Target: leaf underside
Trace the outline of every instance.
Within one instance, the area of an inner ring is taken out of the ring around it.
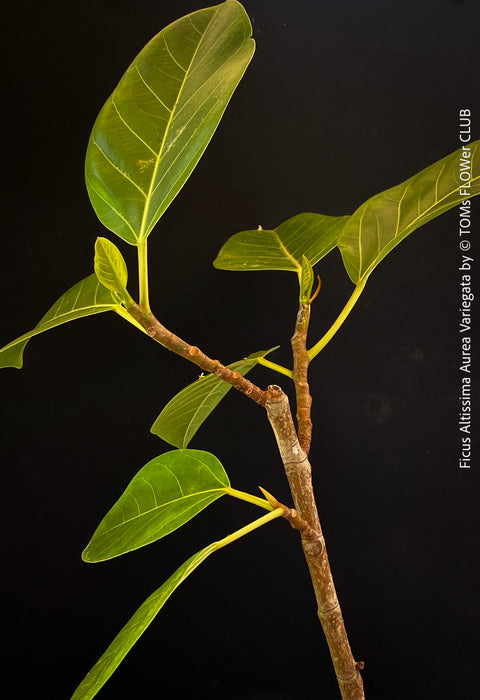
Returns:
[[[179,448],[186,448],[202,424],[212,412],[232,387],[221,379],[214,375],[209,375],[200,378],[180,391],[164,408],[155,421],[150,431],[167,442]],[[227,366],[232,370],[244,376],[254,367],[258,364],[258,358],[266,356],[273,349],[252,354],[247,358]]]
[[[312,266],[332,250],[337,245],[337,238],[348,217],[335,217],[312,213],[303,213],[289,219],[273,230],[250,230],[235,234],[225,243],[214,262],[216,268],[235,271],[250,270],[284,270],[293,271],[300,275],[302,268],[302,257],[305,256]]]
[[[197,553],[180,566],[171,577],[144,602],[118,634],[102,656],[93,667],[73,694],[71,700],[91,700],[104,685],[133,646],[153,620],[173,592],[206,558],[216,550],[216,543],[206,547]]]
[[[228,0],[220,5],[200,10],[173,22],[152,39],[136,58],[101,111],[94,125],[86,154],[86,183],[91,202],[99,218],[106,227],[131,244],[147,236],[188,178],[209,142],[237,85],[253,55],[255,43],[251,37],[251,23],[241,4],[235,0]]]
[[[218,459],[210,453],[199,450],[175,450],[156,457],[144,466],[132,480],[120,498],[102,520],[82,555],[84,561],[97,562],[118,556],[156,541],[180,527],[225,493],[225,488],[230,486],[228,477]]]
[[[364,280],[392,249],[419,227],[461,202],[480,193],[480,141],[471,142],[469,150],[464,147],[436,162],[402,183],[371,198],[361,205],[347,221],[338,240],[338,244],[346,270],[352,281],[357,284]],[[465,191],[465,180],[460,178],[463,159],[463,167],[469,167],[471,174],[470,187]],[[461,156],[468,152],[471,157],[466,159]]]
[[[100,283],[95,275],[91,275],[69,289],[66,293],[62,295],[42,318],[32,331],[21,336],[0,350],[0,367],[10,367],[21,368],[23,364],[23,350],[31,337],[65,323],[82,317],[118,309],[119,305],[113,294]]]

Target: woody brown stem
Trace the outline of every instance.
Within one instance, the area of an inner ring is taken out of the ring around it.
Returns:
[[[293,380],[295,385],[296,397],[296,411],[298,430],[298,439],[303,450],[308,455],[311,443],[312,431],[311,411],[312,399],[309,388],[308,377],[308,369],[310,361],[306,346],[311,307],[310,302],[301,304],[297,316],[295,330],[294,334],[291,340],[293,355]]]
[[[363,664],[354,660],[350,647],[332,576],[313,491],[311,476],[311,468],[307,455],[300,445],[290,411],[288,398],[279,387],[271,386],[268,390],[268,398],[265,405],[268,417],[273,429],[289,483],[296,510],[300,518],[307,523],[311,529],[304,528],[302,534],[302,546],[310,573],[318,607],[318,615],[328,644],[339,686],[343,700],[364,700],[363,684],[360,672]]]
[[[310,465],[307,454],[300,443],[293,421],[287,397],[279,387],[271,386],[265,391],[219,362],[210,358],[197,347],[189,344],[164,327],[151,312],[133,303],[127,309],[131,316],[142,325],[148,335],[169,350],[195,364],[203,370],[219,377],[265,408],[275,435],[290,487],[296,510],[284,508],[284,516],[301,532],[303,549],[309,569],[318,606],[318,615],[328,643],[343,700],[364,700],[362,679],[359,670],[363,665],[354,661],[350,648],[330,569],[312,487]],[[304,353],[309,317],[309,305],[303,305],[300,310],[295,334],[292,340],[292,345],[297,356],[295,376],[299,382],[307,379],[308,364],[305,360]],[[307,412],[309,418],[309,403],[304,401],[299,414],[299,425],[306,425]],[[309,393],[307,381],[306,386],[297,391],[297,398],[304,399]]]
[[[214,374],[225,381],[260,405],[264,407],[267,396],[265,391],[245,378],[239,373],[230,369],[217,360],[210,358],[197,347],[183,340],[163,326],[156,318],[151,311],[147,311],[135,303],[126,308],[131,316],[142,325],[148,335],[167,349],[177,354],[196,365],[206,372]]]

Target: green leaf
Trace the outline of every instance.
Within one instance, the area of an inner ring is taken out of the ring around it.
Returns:
[[[210,374],[197,380],[180,391],[164,408],[151,427],[151,431],[167,442],[179,448],[185,448],[202,424],[232,387],[217,376]],[[229,369],[237,372],[244,376],[254,367],[258,364],[258,359],[264,357],[275,348],[269,350],[251,354],[248,358],[228,365]]]
[[[303,254],[302,259],[302,265],[300,279],[300,303],[303,304],[308,303],[311,297],[314,280],[314,274],[313,269],[308,259]]]
[[[62,295],[43,317],[34,329],[13,341],[0,350],[0,367],[12,367],[21,368],[23,364],[23,351],[29,339],[34,336],[69,321],[110,310],[119,310],[119,304],[110,291],[100,283],[95,275],[91,275],[75,285]]]
[[[383,258],[408,235],[427,222],[458,204],[462,201],[480,193],[480,140],[460,149],[431,165],[404,182],[371,198],[359,207],[346,223],[338,240],[338,246],[341,252],[345,267],[352,281],[357,284],[366,279]],[[460,178],[461,168],[471,171],[471,179],[470,186],[465,187],[465,181]]]
[[[225,489],[230,486],[228,477],[218,459],[208,452],[197,450],[175,450],[158,456],[145,465],[132,480],[120,498],[101,522],[82,555],[83,561],[94,562],[103,561],[142,547],[163,537],[183,525],[210,504],[225,494]]]
[[[98,237],[95,244],[95,252],[94,265],[95,273],[99,281],[108,289],[118,294],[122,300],[130,301],[131,298],[126,289],[128,278],[128,272],[126,263],[120,251],[115,244],[103,237]]]
[[[136,58],[99,114],[92,131],[86,157],[86,183],[91,202],[99,218],[105,226],[131,244],[148,236],[155,224],[185,183],[208,144],[236,87],[253,55],[255,43],[251,38],[250,21],[241,4],[235,0],[228,0],[222,4],[192,13],[172,23],[151,40]]]
[[[220,269],[240,271],[245,270],[287,270],[296,272],[300,276],[302,268],[302,256],[306,256],[312,267],[336,246],[337,237],[348,217],[334,217],[312,213],[303,213],[289,219],[273,230],[253,230],[240,232],[232,236],[223,246],[214,262],[214,266]]]
[[[193,556],[177,569],[175,573],[156,591],[144,602],[129,621],[115,638],[106,651],[84,679],[73,695],[71,700],[91,700],[98,692],[116,669],[128,652],[146,629],[174,591],[209,555],[270,522],[275,519],[283,516],[284,512],[283,508],[279,507],[220,540],[209,545]]]
[[[205,559],[217,549],[217,543],[213,543],[194,555],[178,568],[172,576],[144,602],[116,637],[73,694],[71,700],[91,700],[104,685],[133,646],[153,620],[173,592]]]

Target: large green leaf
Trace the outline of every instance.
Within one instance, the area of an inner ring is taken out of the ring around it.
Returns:
[[[241,4],[235,0],[228,0],[222,4],[197,11],[172,23],[151,40],[130,66],[97,118],[89,142],[86,159],[86,184],[93,207],[104,225],[131,244],[147,236],[188,178],[212,137],[226,107],[254,52],[250,21]]]
[[[232,387],[217,376],[210,374],[197,380],[180,391],[165,407],[155,421],[151,428],[151,432],[157,435],[167,442],[179,448],[185,448],[202,424]],[[232,370],[244,376],[254,367],[258,364],[258,359],[264,357],[274,349],[251,354],[248,358],[227,366]]]
[[[141,547],[159,539],[181,526],[225,493],[225,488],[230,487],[228,477],[218,459],[208,452],[197,450],[174,450],[154,458],[137,473],[122,495],[101,522],[82,555],[84,561],[97,562],[112,558]]]
[[[69,321],[110,310],[118,311],[122,316],[124,311],[111,292],[100,283],[95,275],[91,275],[72,287],[64,294],[58,300],[42,318],[34,329],[13,341],[0,350],[0,367],[12,367],[21,368],[23,364],[23,351],[29,339],[34,336]]]
[[[213,543],[194,555],[181,565],[171,577],[145,601],[119,633],[73,694],[71,700],[91,700],[104,685],[133,646],[153,620],[173,592],[205,559],[217,549],[217,543]]]
[[[336,246],[338,234],[349,217],[335,217],[312,213],[303,213],[289,219],[273,230],[251,230],[238,233],[229,238],[220,251],[214,263],[215,268],[238,271],[247,270],[287,270],[296,272],[300,277],[302,269],[302,256],[305,256],[311,265],[315,264]]]
[[[480,193],[480,141],[475,141],[468,147],[464,147],[436,162],[402,183],[371,198],[359,207],[345,224],[338,241],[346,269],[352,281],[357,284],[366,279],[373,270],[390,251],[407,236],[422,225],[458,204],[462,201]],[[460,176],[460,172],[471,172],[470,187]]]

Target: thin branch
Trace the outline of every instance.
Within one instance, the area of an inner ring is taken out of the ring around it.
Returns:
[[[245,378],[239,373],[230,369],[217,360],[211,359],[197,347],[189,344],[167,329],[158,321],[150,310],[145,310],[136,303],[127,308],[128,313],[141,325],[149,336],[164,347],[196,365],[206,372],[211,373],[220,378],[262,406],[265,406],[267,395],[265,391]]]
[[[310,312],[311,308],[310,303],[301,304],[297,316],[295,330],[294,334],[291,340],[293,355],[293,380],[295,385],[296,397],[298,436],[301,446],[304,451],[308,455],[310,449],[312,434],[311,407],[312,401],[308,381],[308,369],[310,361],[306,346],[307,336],[310,318]]]

